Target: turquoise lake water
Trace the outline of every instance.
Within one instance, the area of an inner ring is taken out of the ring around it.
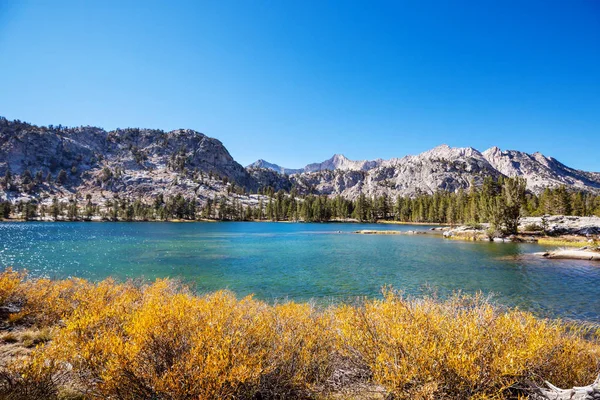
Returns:
[[[379,296],[382,285],[390,285],[412,295],[420,295],[433,289],[442,297],[455,291],[492,293],[498,303],[530,310],[541,316],[570,318],[600,322],[600,262],[545,260],[529,254],[546,249],[540,245],[503,243],[476,243],[445,240],[432,235],[358,235],[351,232],[363,229],[427,230],[427,227],[356,224],[245,223],[0,223],[0,269],[10,266],[28,269],[33,275],[60,278],[74,276],[97,280],[111,276],[120,279],[132,277],[176,277],[194,285],[199,292],[229,289],[242,296],[253,293],[259,298],[269,301],[287,299],[302,301],[313,299],[319,302],[346,301],[359,296]]]

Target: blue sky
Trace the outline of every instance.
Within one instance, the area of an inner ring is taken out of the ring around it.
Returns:
[[[576,168],[600,171],[600,2],[594,0],[484,1],[276,1],[54,1],[0,0],[0,115],[37,124],[94,125],[110,129],[118,127],[191,128],[220,139],[243,166],[259,158],[294,168],[341,153],[353,159],[389,158],[418,153],[443,143],[453,146],[472,146],[481,150],[494,146],[531,152],[540,151]]]

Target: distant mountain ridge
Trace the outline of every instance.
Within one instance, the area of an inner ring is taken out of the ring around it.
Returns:
[[[260,159],[245,168],[265,168],[284,174],[291,175],[296,174],[330,170],[362,170],[366,171],[379,166],[382,160],[366,161],[368,160],[357,161],[353,161],[349,159],[342,154],[334,154],[331,158],[319,163],[312,163],[307,165],[303,168],[295,169],[280,166],[276,164]]]
[[[276,172],[281,174],[290,175],[305,172],[305,169],[295,169],[283,167],[273,163],[270,163],[262,159],[260,159],[246,167],[247,169],[258,168],[268,169]]]
[[[0,200],[18,201],[36,199],[47,202],[53,197],[64,199],[91,197],[94,202],[101,203],[117,197],[152,201],[160,195],[167,196],[181,195],[203,203],[221,197],[239,196],[240,201],[251,201],[243,193],[256,192],[267,187],[288,191],[294,189],[298,194],[339,195],[352,199],[360,195],[412,196],[419,193],[466,190],[482,183],[485,177],[518,176],[525,178],[529,191],[539,193],[548,187],[566,186],[571,189],[600,193],[600,173],[583,171],[568,167],[553,158],[537,153],[530,154],[514,150],[503,151],[495,146],[482,152],[470,147],[456,148],[442,145],[416,155],[408,155],[400,158],[354,161],[338,153],[323,162],[311,163],[300,169],[290,169],[261,159],[245,168],[235,161],[220,141],[193,130],[180,129],[167,132],[160,130],[132,128],[109,131],[91,126],[73,128],[55,127],[40,127],[19,121],[11,121],[0,117]],[[7,174],[11,176],[11,183],[4,182]]]
[[[482,152],[471,147],[453,148],[444,144],[419,154],[384,160],[380,159],[369,161],[353,161],[338,153],[331,158],[320,163],[312,163],[301,169],[294,170],[281,167],[271,168],[271,164],[263,160],[260,167],[274,170],[283,170],[290,175],[294,174],[299,175],[291,178],[300,181],[309,180],[327,192],[348,194],[348,185],[342,184],[339,176],[336,182],[315,182],[306,175],[302,180],[302,174],[328,171],[347,172],[343,175],[353,176],[351,172],[361,171],[368,172],[361,181],[360,191],[379,193],[383,192],[377,183],[384,175],[389,186],[390,179],[395,181],[393,193],[410,194],[418,190],[429,192],[440,190],[456,190],[460,187],[466,188],[464,180],[467,175],[476,182],[483,176],[494,176],[523,177],[527,182],[528,189],[539,194],[544,188],[564,185],[578,190],[589,191],[600,191],[600,173],[582,171],[568,167],[551,157],[547,157],[538,152],[531,154],[513,150],[504,151],[495,146]],[[259,167],[258,163],[253,163],[248,168]]]

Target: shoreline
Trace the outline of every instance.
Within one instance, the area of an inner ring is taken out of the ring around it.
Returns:
[[[181,219],[159,220],[115,220],[94,218],[90,219],[79,219],[75,220],[61,219],[55,220],[46,218],[44,219],[31,219],[11,218],[9,219],[0,219],[0,222],[12,222],[16,223],[37,222],[46,222],[51,223],[55,222],[82,223],[90,222],[99,223],[140,223],[149,222],[172,223],[186,223],[205,222],[218,223],[241,222],[247,222],[251,223],[255,222],[266,223],[294,223],[317,224],[338,224],[342,223],[357,224],[407,225],[424,226],[442,226],[446,227],[457,226],[443,223],[414,222],[394,221],[381,220],[373,221],[361,221],[354,219],[346,219],[342,220],[338,219],[325,221],[281,220],[274,221],[265,219],[261,220],[224,220],[200,218],[195,220]]]

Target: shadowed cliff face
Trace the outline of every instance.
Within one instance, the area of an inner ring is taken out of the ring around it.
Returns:
[[[0,186],[0,198],[16,201],[25,193],[25,197],[68,197],[76,194],[102,198],[119,196],[149,201],[159,194],[168,195],[180,194],[203,201],[218,195],[229,195],[233,188],[255,191],[262,187],[272,187],[275,191],[296,189],[301,194],[341,195],[353,199],[361,193],[368,195],[410,196],[419,193],[433,193],[441,190],[455,192],[481,183],[485,177],[521,176],[526,179],[529,190],[538,193],[547,187],[566,185],[582,191],[600,191],[600,174],[572,169],[549,157],[515,151],[503,151],[495,147],[482,153],[472,148],[453,148],[443,145],[417,155],[387,160],[353,161],[338,153],[325,162],[309,164],[301,169],[290,169],[260,160],[245,169],[235,161],[221,142],[196,131],[183,129],[166,132],[159,130],[131,128],[108,131],[94,127],[39,127],[18,121],[0,120],[0,179],[10,170],[16,184]],[[27,170],[33,176],[43,176],[43,180],[34,185],[23,185],[22,177]]]

